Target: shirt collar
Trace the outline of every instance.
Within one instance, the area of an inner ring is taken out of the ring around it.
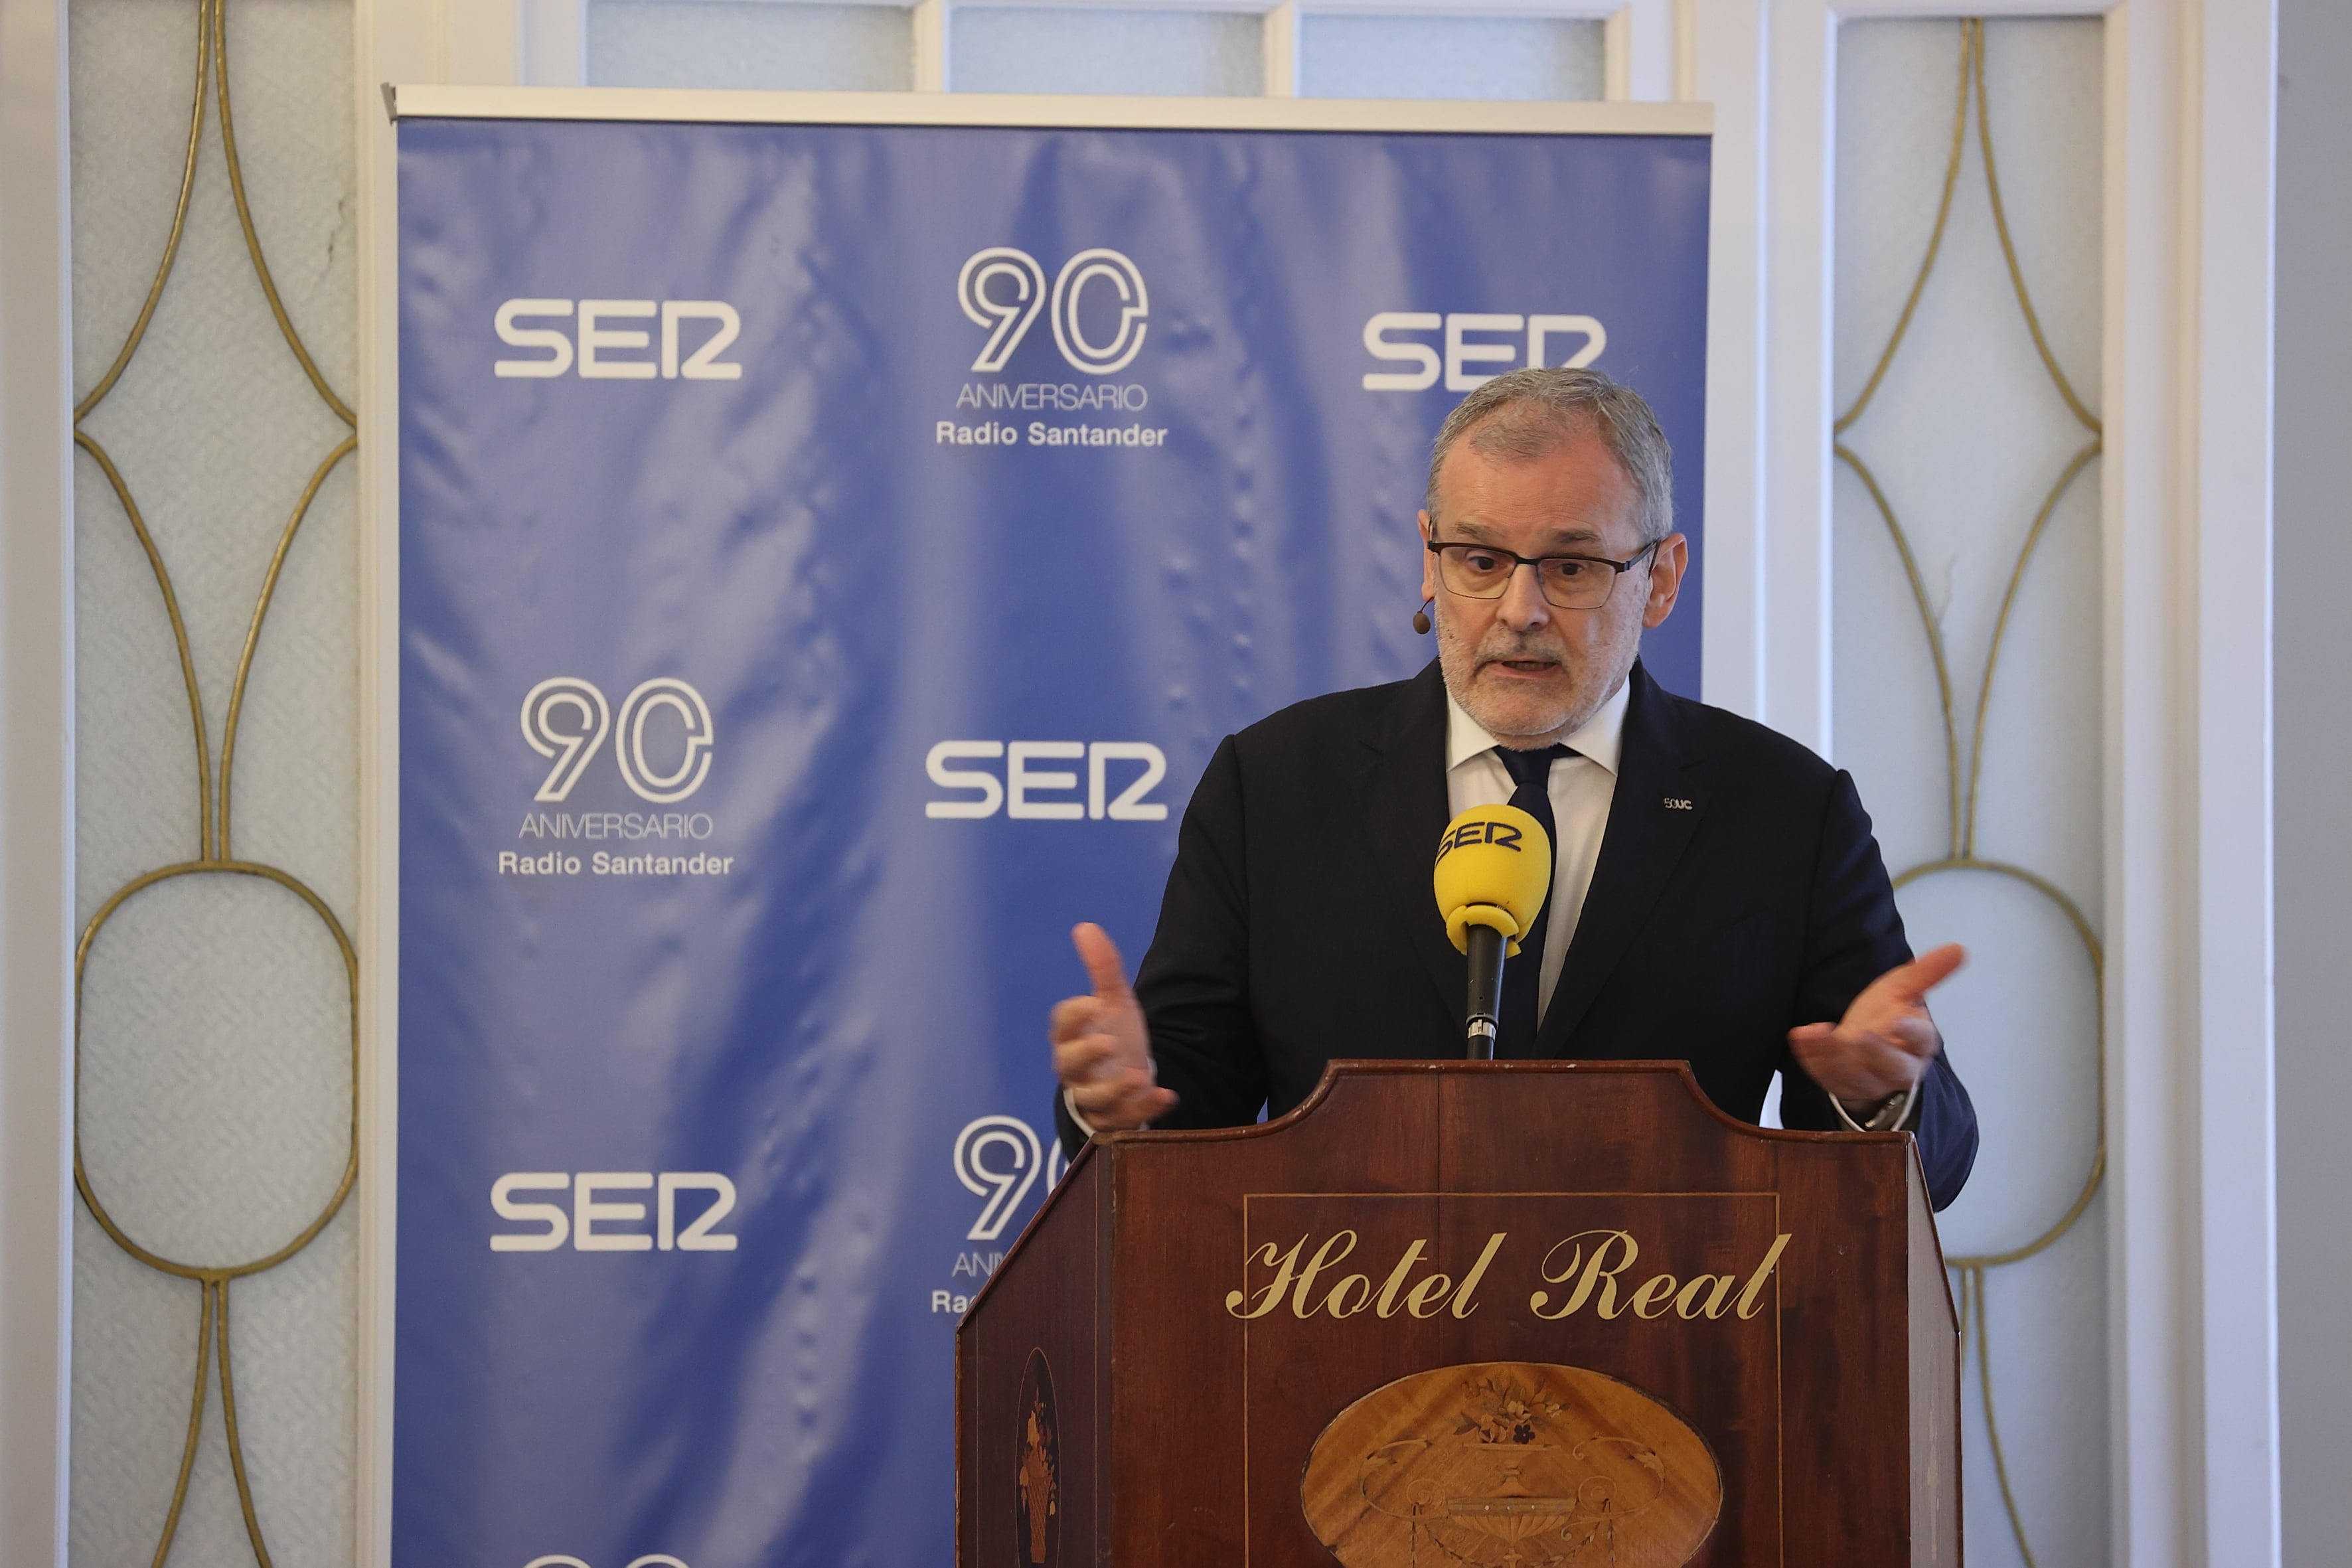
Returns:
[[[1619,773],[1623,725],[1630,700],[1631,674],[1585,724],[1565,740],[1566,745],[1614,775]],[[1447,771],[1496,746],[1497,742],[1464,710],[1448,689]]]

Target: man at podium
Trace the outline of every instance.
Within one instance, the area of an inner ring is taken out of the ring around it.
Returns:
[[[1914,1131],[1936,1208],[1958,1196],[1978,1145],[1974,1112],[1926,1005],[1927,994],[1963,962],[1955,944],[1913,957],[1867,817],[1848,774],[1766,727],[1663,690],[1639,664],[1641,633],[1670,616],[1689,557],[1672,519],[1671,452],[1641,395],[1596,371],[1528,368],[1486,382],[1454,410],[1435,440],[1420,531],[1425,546],[1420,631],[1435,630],[1438,657],[1412,679],[1301,701],[1223,741],[1188,805],[1156,931],[1131,988],[1109,937],[1090,924],[1074,933],[1093,989],[1056,1005],[1049,1024],[1066,1146],[1097,1131],[1244,1125],[1298,1105],[1333,1058],[1458,1057],[1468,972],[1431,899],[1430,865],[1447,822],[1466,808],[1507,803],[1528,811],[1549,833],[1556,860],[1548,898],[1503,976],[1495,1053],[1501,1058],[1685,1060],[1718,1108],[1753,1122],[1777,1070],[1789,1128]]]

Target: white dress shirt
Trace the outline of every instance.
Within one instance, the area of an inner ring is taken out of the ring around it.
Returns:
[[[1580,754],[1553,760],[1548,788],[1555,820],[1555,861],[1549,922],[1538,985],[1538,1019],[1550,998],[1594,872],[1614,792],[1630,690],[1629,679],[1565,743]],[[1462,709],[1448,691],[1447,765],[1448,816],[1456,816],[1472,806],[1507,804],[1517,788],[1495,749],[1497,742]],[[1066,1088],[1064,1101],[1077,1127],[1089,1136],[1095,1131]]]
[[[1538,1020],[1548,1007],[1592,879],[1614,795],[1631,684],[1629,679],[1565,742],[1577,755],[1554,759],[1547,784],[1555,823],[1554,868],[1538,993]],[[1447,782],[1449,813],[1455,816],[1475,806],[1507,804],[1517,787],[1495,749],[1497,743],[1448,693]]]

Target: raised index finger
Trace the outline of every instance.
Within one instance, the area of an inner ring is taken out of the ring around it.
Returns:
[[[1124,996],[1129,990],[1119,951],[1105,931],[1094,922],[1082,922],[1073,930],[1073,940],[1078,957],[1086,968],[1097,996],[1108,1000]]]

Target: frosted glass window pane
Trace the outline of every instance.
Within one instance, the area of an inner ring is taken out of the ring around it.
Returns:
[[[586,80],[590,85],[696,88],[907,90],[912,87],[911,12],[893,5],[776,4],[742,0],[591,0],[586,9]]]
[[[1310,14],[1302,18],[1301,59],[1302,90],[1307,96],[1412,99],[1598,100],[1605,95],[1604,23],[1596,20]]]
[[[352,1099],[346,971],[331,933],[289,890],[257,878],[204,872],[132,889],[131,878],[199,853],[197,752],[174,639],[146,552],[93,456],[75,453],[75,890],[79,919],[122,893],[81,975],[79,1137],[93,1184],[118,1223],[168,1255],[226,1263],[270,1251],[297,1233],[334,1191],[347,1157]],[[334,466],[289,547],[247,673],[231,788],[222,768],[226,702],[273,555],[312,473],[350,436],[282,339],[236,212],[215,80],[207,92],[177,257],[134,353],[77,430],[110,454],[169,574],[200,690],[215,801],[233,794],[234,831],[212,846],[305,882],[350,926],[357,924],[360,561],[352,461]],[[178,1508],[171,1563],[256,1563],[231,1466],[216,1361],[209,1365],[184,1496],[173,1500],[197,1361],[198,1287],[133,1258],[80,1204],[74,1217],[69,1560],[76,1564],[152,1562],[167,1509]],[[337,396],[356,398],[354,8],[349,0],[231,0],[225,44],[243,193],[283,310]],[[200,21],[222,13],[181,0],[70,0],[74,390],[89,395],[128,341],[171,235],[188,149]],[[349,1207],[306,1247],[232,1288],[238,1441],[262,1548],[283,1564],[353,1561],[359,1282],[354,1211]]]
[[[977,7],[951,12],[950,81],[956,89],[984,92],[1246,96],[1263,88],[1263,25],[1256,15],[1215,12]]]
[[[1842,453],[1833,473],[1835,759],[1853,773],[1892,871],[1915,873],[1896,897],[1912,943],[1966,942],[1972,963],[1935,994],[1936,1016],[1979,1114],[1983,1141],[1969,1186],[1937,1225],[1948,1257],[2000,1255],[2049,1231],[2082,1195],[2101,1148],[2099,970],[2073,913],[2095,934],[2104,926],[2100,467],[2096,453],[2104,269],[2105,24],[2095,19],[2007,19],[1984,26],[1982,119],[1963,25],[1941,18],[1842,24],[1837,47],[1834,368]],[[2106,1264],[2102,1195],[2045,1251],[1979,1275],[1991,1352],[1964,1377],[1962,1466],[1980,1478],[1995,1465],[1983,1388],[1992,1389],[2008,1484],[1967,1489],[1965,1522],[1972,1563],[2107,1563]],[[1962,103],[1968,113],[1948,207],[1944,199]],[[1932,240],[1935,266],[1914,296]]]

